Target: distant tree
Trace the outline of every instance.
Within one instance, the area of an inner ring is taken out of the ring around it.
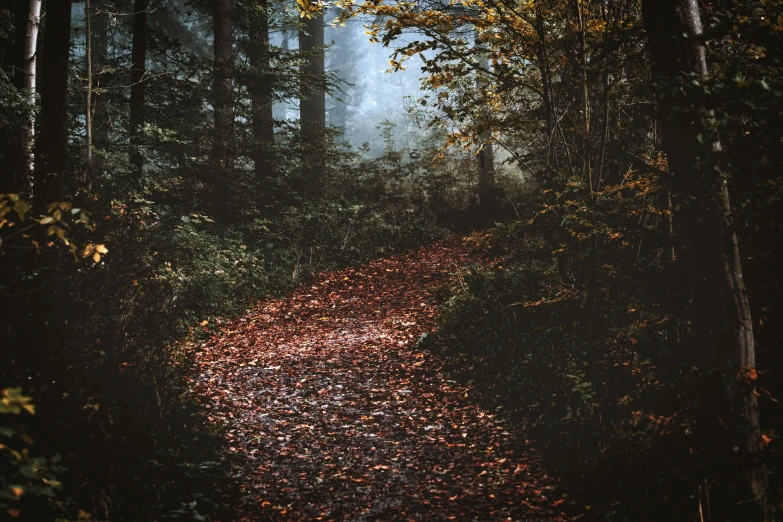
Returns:
[[[483,106],[481,128],[479,132],[478,171],[479,204],[483,212],[492,212],[496,207],[497,203],[495,177],[494,154],[492,136],[488,128],[489,114],[490,109],[484,95],[487,83],[483,71],[490,70],[489,57],[486,47],[482,42],[480,33],[477,29],[474,33],[474,39],[479,65],[476,75],[476,87]]]
[[[350,25],[333,27],[327,25],[325,29],[325,40],[330,46],[326,54],[327,60],[327,70],[342,81],[341,91],[328,96],[327,123],[331,126],[345,130],[350,115],[349,106],[357,107],[361,100],[361,92],[348,84],[355,84],[357,80],[357,63],[360,57],[359,48],[360,42]],[[337,18],[342,10],[338,8],[334,8],[329,11],[327,16],[331,19]]]
[[[85,184],[88,176],[91,172],[93,167],[93,113],[92,109],[93,89],[93,57],[92,12],[91,0],[85,0],[84,14],[85,20],[85,40],[86,76],[85,131],[86,166],[82,180]]]
[[[326,94],[323,82],[325,70],[324,50],[324,18],[322,13],[318,12],[306,17],[303,25],[299,31],[299,50],[307,56],[307,60],[301,69],[302,73],[300,107],[300,121],[304,150],[309,151],[304,158],[308,175],[316,186],[322,170],[322,157],[318,151],[322,142],[326,125]]]
[[[222,163],[228,160],[228,154],[227,145],[233,130],[234,109],[233,104],[233,77],[232,70],[234,37],[232,19],[232,2],[228,0],[214,0],[213,9],[213,17],[214,39],[213,47],[214,57],[214,70],[212,94],[212,98],[214,113],[214,126],[213,159]]]
[[[93,88],[94,92],[92,106],[93,134],[95,150],[102,154],[109,147],[110,135],[109,107],[102,92],[106,87],[109,76],[105,70],[108,62],[109,42],[109,14],[107,8],[106,0],[92,0],[94,10],[92,18],[91,55],[91,60],[93,68]],[[95,160],[95,170],[101,170],[103,163],[100,154]]]
[[[268,159],[269,147],[274,141],[273,97],[271,81],[271,67],[269,49],[269,6],[267,0],[262,0],[254,4],[249,11],[248,50],[250,64],[253,69],[253,78],[249,85],[249,89],[252,101],[252,118],[254,143],[252,153],[256,178],[260,184],[271,174],[272,164]]]
[[[146,72],[147,50],[147,40],[148,26],[147,22],[150,0],[135,0],[134,7],[132,57],[130,107],[130,136],[131,150],[130,159],[136,175],[141,176],[144,163],[144,157],[140,149],[143,143],[142,132],[145,120],[145,85],[144,76]]]

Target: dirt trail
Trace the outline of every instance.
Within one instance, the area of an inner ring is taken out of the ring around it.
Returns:
[[[456,267],[469,264],[470,243],[463,239],[450,239],[395,258],[374,261],[362,267],[324,274],[284,299],[263,302],[242,318],[226,325],[193,352],[195,367],[192,377],[198,393],[211,412],[211,421],[228,421],[230,448],[246,458],[243,485],[244,503],[240,508],[241,520],[425,520],[562,520],[552,481],[541,470],[533,453],[514,451],[510,433],[493,412],[482,410],[466,387],[450,380],[440,372],[437,358],[416,348],[421,334],[432,329],[441,303],[433,290],[450,278]]]

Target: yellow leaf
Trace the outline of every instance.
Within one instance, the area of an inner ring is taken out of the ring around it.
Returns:
[[[26,213],[30,210],[30,206],[24,201],[19,198],[15,203],[13,208],[15,212],[19,215],[20,220],[24,220]]]

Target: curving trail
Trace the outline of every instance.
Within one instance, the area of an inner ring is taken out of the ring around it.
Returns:
[[[238,508],[242,520],[420,520],[427,521],[446,520],[564,520],[554,496],[554,481],[544,474],[533,452],[513,451],[512,435],[492,412],[483,410],[466,388],[441,374],[436,356],[417,349],[417,338],[434,327],[441,300],[435,293],[436,287],[448,281],[457,266],[468,265],[471,246],[465,239],[449,239],[407,254],[371,262],[361,267],[324,274],[286,298],[262,302],[242,318],[226,324],[209,341],[193,348],[193,379],[197,392],[210,410],[210,421],[228,421],[230,449],[240,454],[247,463],[242,473],[244,504]]]

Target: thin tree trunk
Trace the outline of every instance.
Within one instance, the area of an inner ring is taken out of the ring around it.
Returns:
[[[93,78],[92,18],[91,5],[90,0],[85,0],[85,46],[86,68],[86,94],[85,107],[86,167],[83,174],[82,181],[86,185],[88,176],[92,169],[93,165],[93,121],[92,100]]]
[[[274,143],[274,125],[272,91],[268,76],[270,72],[268,6],[266,0],[260,6],[263,11],[261,19],[253,20],[253,26],[257,28],[257,32],[250,35],[249,56],[251,65],[254,70],[254,76],[250,87],[252,102],[253,129],[255,142],[253,153],[256,180],[261,184],[265,181],[272,172],[272,164],[268,157],[270,151],[269,146]]]
[[[587,52],[585,27],[582,10],[582,0],[575,0],[577,17],[579,49],[581,72],[581,108],[583,125],[582,134],[582,153],[583,157],[582,176],[583,179],[588,179],[591,193],[593,192],[592,177],[590,174],[590,113],[587,68]]]
[[[611,34],[617,30],[622,11],[622,3],[621,1],[614,18],[611,31],[607,29],[604,34],[604,69],[602,73],[602,127],[598,158],[598,169],[595,186],[595,191],[600,192],[601,185],[604,176],[606,147],[608,142],[609,120],[610,109],[609,96],[611,88],[610,81],[610,68],[608,58],[610,54],[610,42]],[[606,8],[601,4],[602,17],[608,26],[611,21],[615,4],[614,0],[609,0],[608,5]]]
[[[143,141],[143,128],[145,121],[145,83],[147,44],[147,22],[150,0],[135,0],[134,9],[131,81],[130,104],[130,143],[131,147],[130,158],[132,166],[137,177],[142,174],[144,163],[144,156],[142,152]]]
[[[37,140],[34,182],[34,203],[37,211],[43,211],[49,203],[61,200],[64,194],[65,175],[68,161],[68,137],[69,133],[68,114],[68,90],[71,20],[71,0],[48,1],[44,20],[45,24],[40,87],[41,102],[40,115],[40,130]]]
[[[24,90],[32,106],[36,103],[37,46],[41,14],[42,0],[29,0],[29,12],[26,27],[24,81]],[[24,161],[23,177],[32,180],[34,173],[35,114],[31,113],[23,135],[22,150]]]
[[[324,44],[324,37],[323,15],[306,18],[304,28],[299,30],[299,52],[310,54],[307,63],[301,68],[302,76],[300,107],[300,122],[302,133],[305,169],[306,174],[309,179],[309,188],[313,191],[319,190],[323,168],[323,144],[326,118],[325,113],[325,91],[323,87],[325,64],[323,48]]]
[[[104,161],[103,157],[109,146],[109,119],[108,106],[103,100],[100,89],[105,87],[108,79],[105,69],[108,52],[109,16],[106,10],[106,4],[104,0],[98,0],[92,2],[94,8],[92,37],[93,92],[92,115],[94,152],[98,153],[93,157],[95,173],[102,171]]]
[[[608,139],[609,117],[609,94],[610,90],[609,75],[608,67],[603,71],[602,78],[603,87],[602,100],[602,121],[601,139],[598,156],[598,172],[596,178],[595,191],[599,192],[603,180],[604,168],[604,157]]]
[[[231,16],[231,0],[214,0],[213,22],[214,26],[214,73],[213,88],[214,126],[213,159],[224,165],[228,160],[228,146],[233,128],[233,83],[232,72],[233,50],[233,30]]]
[[[662,146],[667,155],[672,178],[675,213],[674,230],[678,237],[678,250],[684,279],[691,287],[691,312],[692,342],[702,365],[721,369],[735,428],[731,430],[748,483],[750,492],[767,510],[768,488],[767,472],[761,456],[762,441],[755,385],[756,366],[752,319],[744,283],[737,237],[732,226],[732,214],[726,177],[717,166],[715,157],[720,155],[721,144],[717,137],[708,140],[711,130],[704,122],[715,117],[704,108],[689,109],[695,102],[671,97],[671,83],[689,73],[706,80],[709,76],[702,39],[701,19],[696,0],[643,0],[643,13],[655,74],[665,82],[659,97],[659,108],[662,125]],[[726,448],[727,454],[733,454],[732,448]]]
[[[540,63],[539,70],[541,75],[543,100],[548,144],[547,166],[549,171],[554,168],[555,149],[553,145],[555,130],[554,125],[555,109],[554,98],[552,93],[551,78],[551,69],[547,45],[547,35],[544,23],[544,17],[541,2],[541,0],[536,1],[536,22],[535,26],[538,37],[538,59]]]
[[[488,121],[490,117],[489,109],[482,109],[480,123],[482,127],[479,138],[481,148],[478,154],[478,180],[480,209],[485,216],[496,209],[496,196],[494,154],[491,134],[488,129]],[[486,47],[480,42],[480,36],[478,30],[474,30],[474,37],[475,46],[481,70],[489,70],[489,58],[486,51]],[[483,73],[477,71],[476,87],[479,92],[479,98],[482,102],[482,107],[487,106],[483,101],[483,91],[487,83],[482,77]]]

